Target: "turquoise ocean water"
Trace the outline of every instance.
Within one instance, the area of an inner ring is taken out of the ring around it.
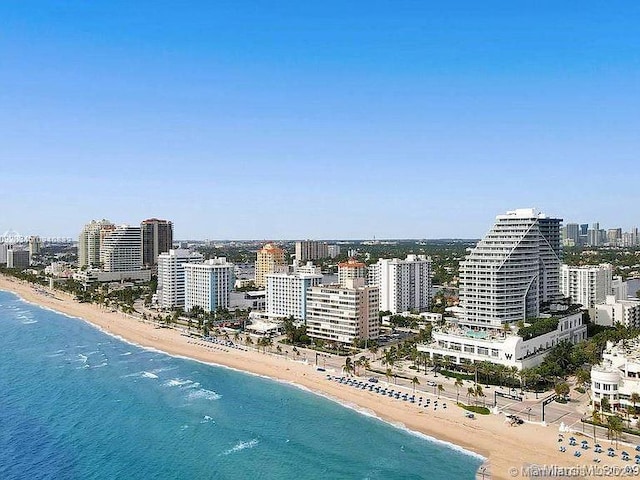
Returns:
[[[12,294],[0,290],[0,479],[417,479],[472,479],[482,460],[359,413],[324,398],[289,385],[219,367],[215,367],[134,346],[107,335],[81,321],[25,303]]]

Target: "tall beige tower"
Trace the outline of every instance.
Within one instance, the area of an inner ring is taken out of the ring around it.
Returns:
[[[100,253],[101,245],[108,233],[115,229],[115,225],[106,219],[99,221],[94,220],[84,226],[79,236],[78,245],[78,267],[91,266],[98,266],[100,263]]]
[[[257,257],[255,271],[255,285],[258,287],[266,287],[266,275],[272,273],[280,273],[286,269],[285,257],[284,250],[272,243],[267,243],[257,253]]]

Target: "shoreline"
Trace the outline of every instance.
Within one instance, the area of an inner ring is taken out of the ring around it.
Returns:
[[[502,415],[478,415],[472,420],[466,418],[463,410],[450,401],[449,408],[429,409],[344,385],[326,378],[327,374],[341,375],[341,372],[317,371],[314,365],[258,351],[202,344],[174,329],[158,328],[153,324],[104,309],[92,304],[79,303],[60,291],[51,291],[44,287],[38,292],[34,286],[0,274],[0,289],[13,293],[26,302],[85,322],[109,335],[141,348],[158,351],[168,355],[266,378],[324,397],[360,414],[374,417],[378,420],[434,443],[452,449],[481,460],[489,473],[486,478],[506,479],[520,476],[523,468],[531,464],[564,467],[593,466],[592,451],[585,451],[580,459],[569,453],[558,452],[558,427],[529,424],[509,428]],[[618,457],[605,459],[606,465],[626,465]],[[426,392],[420,393],[429,399],[436,396]]]

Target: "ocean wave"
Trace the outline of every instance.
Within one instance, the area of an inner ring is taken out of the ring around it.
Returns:
[[[163,383],[164,386],[171,387],[176,387],[189,386],[194,387],[195,383],[191,380],[184,380],[179,378],[175,378],[167,381]]]
[[[252,448],[258,445],[260,440],[256,439],[252,439],[252,440],[245,442],[240,442],[233,447],[223,452],[222,455],[228,455],[248,448]]]
[[[130,352],[126,352],[119,355],[121,356],[127,356],[132,355],[132,352],[128,351]]]
[[[38,323],[38,321],[36,320],[27,320],[20,322],[24,325],[26,325]]]
[[[144,378],[158,379],[158,375],[155,374],[150,372],[144,371],[142,372],[140,372],[140,376]]]
[[[221,395],[213,391],[205,389],[199,389],[194,391],[193,391],[188,394],[187,398],[191,400],[194,399],[217,400],[221,398]]]

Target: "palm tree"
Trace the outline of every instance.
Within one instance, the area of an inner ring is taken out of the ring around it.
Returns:
[[[480,384],[475,387],[476,393],[476,398],[479,397],[485,397],[484,392],[483,394],[483,390]],[[483,406],[484,404],[484,399],[483,401]]]
[[[345,360],[345,363],[343,367],[343,370],[346,374],[350,376],[354,369],[354,366],[351,358],[349,357],[348,356]]]
[[[640,394],[636,393],[638,392],[633,392],[630,396],[630,401],[632,402],[633,408],[634,411],[633,412],[635,416],[637,412],[636,409],[636,404],[640,402]]]
[[[518,379],[520,384],[520,388],[522,391],[522,384],[520,374],[520,372],[516,366],[512,366],[510,370],[511,375],[514,382],[515,384],[515,380]]]
[[[596,443],[596,425],[600,423],[600,416],[597,410],[595,408],[592,413],[593,431],[593,435],[594,443]]]
[[[369,351],[373,354],[373,359],[375,362],[377,351],[378,353],[378,349],[377,345],[374,344],[369,347]]]
[[[354,367],[356,376],[359,376],[359,370],[362,365],[362,363],[361,359],[356,359],[354,362]]]
[[[616,448],[618,448],[618,440],[621,435],[622,431],[623,425],[622,419],[616,415],[608,416],[607,422],[608,434],[611,440],[615,440],[616,444]]]
[[[440,398],[440,394],[446,390],[442,384],[438,384],[437,386],[438,394],[438,398]]]
[[[359,360],[361,365],[364,369],[365,371],[365,376],[367,371],[368,370],[370,369],[370,363],[368,358],[364,356],[361,356]]]
[[[566,399],[567,395],[570,393],[570,389],[569,385],[565,382],[562,382],[555,385],[554,390],[556,394],[564,399]]]
[[[415,396],[416,386],[420,384],[419,380],[418,380],[417,376],[414,376],[411,382],[413,387],[413,393]]]
[[[457,393],[456,403],[459,403],[459,397],[460,387],[464,386],[463,385],[463,382],[461,378],[457,377],[459,378],[456,378],[456,381],[454,385],[455,385]]]
[[[468,387],[467,392],[468,401],[470,402],[470,400],[472,396],[477,398],[476,391],[477,390],[473,387]]]
[[[385,374],[385,375],[387,379],[387,383],[391,382],[390,381],[390,379],[393,375],[391,368],[387,368]]]

